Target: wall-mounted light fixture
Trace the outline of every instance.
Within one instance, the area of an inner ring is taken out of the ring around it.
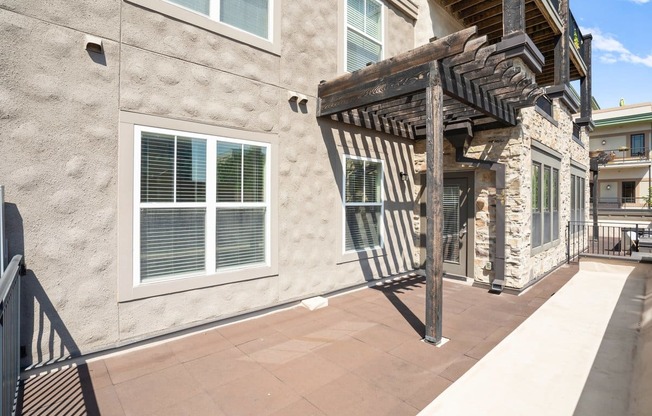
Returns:
[[[408,180],[408,174],[404,172],[400,172],[400,179],[405,182],[409,181]]]
[[[602,140],[602,145],[606,145],[606,140]]]
[[[87,35],[85,38],[85,48],[88,52],[92,52],[98,54],[102,54],[104,53],[103,48],[103,43],[102,39],[94,36]]]
[[[611,190],[611,185],[607,184],[609,185],[606,185],[606,190]]]

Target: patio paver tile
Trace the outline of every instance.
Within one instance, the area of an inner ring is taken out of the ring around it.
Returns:
[[[382,355],[382,351],[372,347],[354,338],[350,338],[315,349],[314,353],[346,369],[350,370],[359,366],[373,359]]]
[[[402,400],[412,396],[414,390],[426,386],[435,375],[421,367],[408,362],[389,354],[384,354],[381,356],[371,360],[353,370],[356,375],[379,387],[383,391]]]
[[[308,354],[294,360],[276,368],[268,370],[283,382],[294,389],[299,394],[304,395],[313,391],[344,375],[348,371],[343,368],[315,354]]]
[[[186,362],[212,354],[233,347],[233,343],[227,340],[216,328],[208,331],[178,339],[169,342],[169,346],[180,362]]]
[[[373,401],[384,394],[374,385],[356,375],[351,373],[347,373],[342,376],[306,395],[305,398],[320,410],[327,415],[339,416],[342,415],[352,415],[350,410],[364,402]]]
[[[151,347],[140,349],[105,359],[104,362],[114,385],[174,366],[181,363],[170,347],[169,342]]]
[[[415,388],[410,396],[405,399],[405,402],[418,409],[422,409],[432,402],[436,397],[453,383],[449,380],[438,375],[429,379],[429,383],[419,388]]]
[[[99,414],[103,416],[123,416],[125,413],[121,403],[114,386],[107,386],[105,387],[94,390],[95,400]],[[92,415],[91,411],[88,415]]]
[[[325,414],[318,409],[308,401],[305,399],[301,399],[278,411],[272,414],[272,416],[324,416]]]
[[[470,357],[465,356],[456,361],[449,366],[439,374],[442,377],[454,382],[465,373],[474,365],[476,364],[478,360]]]
[[[355,333],[353,337],[369,345],[384,351],[388,351],[394,349],[399,345],[406,342],[414,341],[416,337],[405,333],[397,331],[385,325],[376,325],[372,327]]]
[[[226,416],[226,412],[225,414],[206,392],[198,394],[171,406],[156,410],[148,414],[147,416]]]
[[[126,415],[141,416],[148,413],[152,413],[160,409],[164,409],[186,400],[200,393],[201,389],[182,364],[161,370],[157,372],[153,372],[138,378],[128,380],[114,386]]]
[[[233,380],[249,374],[258,370],[261,368],[259,364],[236,348],[235,347],[182,364],[193,377],[200,386],[207,390],[211,390],[216,388]]]
[[[261,369],[255,372],[225,384],[214,390],[209,392],[214,402],[229,416],[242,415],[268,415],[286,407],[294,402],[298,401],[302,398],[290,388],[265,369]]]

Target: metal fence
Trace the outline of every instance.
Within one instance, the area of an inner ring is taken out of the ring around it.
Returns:
[[[639,238],[652,235],[652,230],[646,228],[638,224],[618,226],[614,225],[595,225],[590,222],[580,222],[570,221],[567,226],[567,262],[575,261],[582,254],[587,254],[612,257],[618,257],[631,256],[633,252],[638,252]]]
[[[0,278],[0,372],[2,376],[1,402],[0,415],[15,415],[16,402],[20,372],[20,277],[25,275],[25,267],[22,255],[18,255],[13,258]]]

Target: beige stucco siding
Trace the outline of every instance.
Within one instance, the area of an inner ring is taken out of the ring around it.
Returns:
[[[419,8],[419,16],[415,25],[415,46],[426,44],[434,37],[441,38],[457,31],[464,29],[464,26],[458,21],[446,12],[444,8],[435,0],[416,0]]]
[[[45,360],[82,346],[87,350],[115,342],[118,336],[118,306],[116,300],[116,189],[119,62],[119,44],[109,40],[104,41],[106,64],[94,62],[84,48],[84,33],[79,31],[0,9],[0,25],[4,32],[0,39],[0,76],[3,80],[0,90],[0,108],[3,127],[0,149],[4,161],[0,164],[0,180],[6,188],[8,238],[10,255],[24,253],[29,273],[23,280],[23,343],[39,355],[34,359]],[[97,21],[98,30],[107,26]]]
[[[329,2],[282,1],[280,54],[256,47],[127,2],[108,0],[71,5],[65,2],[43,6],[22,2],[5,2],[0,10],[2,29],[0,71],[5,82],[0,87],[0,114],[5,121],[0,148],[6,162],[0,165],[0,177],[7,190],[10,253],[25,253],[29,273],[25,280],[24,341],[33,364],[60,358],[71,353],[85,353],[293,300],[321,294],[413,268],[414,258],[412,219],[413,199],[407,183],[400,180],[399,172],[411,172],[412,143],[315,117],[318,81],[337,77],[344,40],[340,11]],[[130,218],[133,206],[124,202],[133,190],[132,177],[123,182],[135,160],[129,146],[121,146],[121,114],[155,116],[170,123],[189,122],[203,128],[218,127],[246,136],[248,132],[272,136],[276,200],[272,202],[277,230],[270,241],[277,272],[267,277],[121,302],[116,288],[130,268],[119,254],[132,251],[130,227],[118,229],[118,218]],[[384,250],[376,256],[342,255],[342,160],[345,153],[384,161]],[[384,10],[386,22],[385,55],[390,56],[414,47],[413,22],[391,7]],[[104,56],[92,56],[84,49],[86,34],[102,37]],[[304,105],[288,101],[289,90],[308,97]]]

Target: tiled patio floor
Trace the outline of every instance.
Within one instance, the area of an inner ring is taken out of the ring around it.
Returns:
[[[25,383],[18,405],[24,415],[50,414],[157,415],[415,415],[470,368],[549,298],[577,272],[577,267],[563,267],[520,296],[488,294],[486,290],[448,281],[444,285],[443,335],[451,340],[439,349],[421,342],[424,328],[425,283],[423,277],[413,276],[381,286],[330,298],[328,307],[312,312],[302,308],[295,308],[101,359],[82,365],[29,379]]]

